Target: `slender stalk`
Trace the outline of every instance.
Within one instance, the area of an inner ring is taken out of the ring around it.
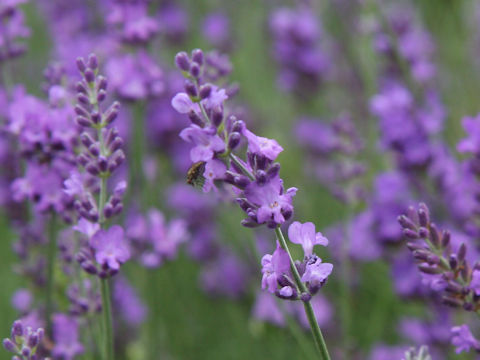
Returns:
[[[102,308],[104,343],[104,360],[114,360],[114,350],[113,329],[111,307],[111,296],[109,288],[108,278],[100,280],[101,286]],[[102,227],[105,221],[105,217],[103,213],[103,210],[105,206],[107,194],[107,179],[104,175],[101,179],[100,191],[98,204],[99,218],[99,222]],[[105,154],[105,143],[101,129],[98,129],[98,136],[100,144],[100,150],[101,154]]]
[[[310,301],[303,303],[306,315],[308,319],[316,346],[322,360],[330,360],[330,358],[327,347],[320,328],[317,321]],[[306,286],[301,280],[301,278],[295,265],[286,241],[280,227],[275,228],[275,233],[279,242],[281,246],[287,253],[289,258],[290,264],[291,269],[297,286],[302,292],[307,292]]]
[[[56,229],[56,219],[55,214],[52,214],[51,218],[49,219],[49,223],[47,257],[47,276],[46,283],[45,306],[45,317],[47,333],[51,331],[51,324],[52,304],[54,288],[55,274],[55,265],[57,244]]]
[[[322,360],[330,360],[328,349],[317,321],[310,301],[304,303],[305,312],[308,319],[317,349]],[[281,246],[288,254],[291,268],[298,289],[303,293],[308,291],[305,285],[302,281],[289,250],[289,249],[280,227],[276,227],[275,232]],[[238,158],[230,152],[229,157],[232,161],[250,180],[255,181],[255,177],[248,168],[246,168]],[[203,114],[207,121],[210,121],[201,103],[199,103]]]
[[[344,235],[342,243],[341,255],[342,267],[341,265],[340,300],[340,316],[342,332],[343,349],[344,359],[346,360],[350,359],[351,343],[350,331],[351,327],[351,287],[351,263],[349,254],[350,242],[350,235],[349,226],[351,217],[349,215],[345,224]]]
[[[105,341],[104,356],[105,360],[114,360],[114,353],[113,332],[113,328],[111,310],[111,298],[108,279],[100,279],[101,285],[102,307],[103,321],[104,343]]]

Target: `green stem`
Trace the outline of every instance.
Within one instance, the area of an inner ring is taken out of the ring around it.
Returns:
[[[314,340],[318,351],[322,360],[330,360],[330,358],[327,347],[320,328],[317,321],[310,301],[305,301],[307,302],[303,302],[306,315],[308,319]],[[280,227],[275,227],[275,233],[280,244],[283,249],[287,252],[289,259],[291,269],[297,286],[303,293],[308,291],[305,285],[302,281],[294,262],[290,252],[286,241]]]
[[[104,343],[105,348],[104,351],[104,356],[105,360],[114,360],[113,328],[111,310],[111,302],[109,286],[108,279],[100,279],[101,287],[102,305],[103,321]]]
[[[233,163],[239,167],[246,176],[249,177],[250,180],[255,181],[255,177],[242,163],[234,154],[230,153],[230,155],[229,156]]]
[[[350,240],[350,233],[348,227],[350,223],[350,216],[348,216],[345,226],[344,237],[342,243],[341,260],[342,258],[340,290],[340,312],[342,333],[344,357],[346,360],[350,358],[351,342],[350,332],[351,326],[351,287],[351,263],[349,254]]]
[[[46,282],[45,313],[45,317],[47,333],[51,331],[51,325],[52,303],[54,289],[55,273],[56,247],[57,249],[56,226],[56,219],[53,213],[48,225],[49,227],[47,255],[47,277]]]

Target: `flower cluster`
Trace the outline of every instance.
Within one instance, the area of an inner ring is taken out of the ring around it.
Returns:
[[[280,164],[275,161],[283,149],[276,140],[258,136],[248,129],[244,122],[233,116],[225,117],[226,108],[224,103],[227,98],[225,90],[204,81],[204,58],[202,50],[194,50],[190,57],[185,52],[177,54],[175,60],[177,65],[187,79],[185,83],[185,91],[176,95],[172,100],[172,106],[180,113],[188,114],[192,124],[180,133],[181,138],[194,145],[189,155],[193,164],[187,175],[187,181],[193,185],[201,184],[204,191],[217,190],[229,183],[237,197],[236,201],[248,217],[241,222],[244,226],[253,227],[265,224],[268,228],[275,229],[278,241],[276,250],[272,255],[268,254],[262,258],[263,288],[283,299],[302,300],[308,305],[312,297],[323,285],[332,271],[333,265],[321,261],[313,252],[314,245],[319,244],[326,246],[329,241],[319,233],[315,233],[314,224],[294,222],[289,228],[289,238],[294,243],[301,244],[304,250],[304,260],[294,264],[279,227],[293,216],[292,199],[296,192],[296,188],[283,189],[283,181],[279,176]],[[242,141],[247,143],[246,161],[234,154]]]
[[[333,265],[329,263],[323,263],[321,259],[313,253],[313,249],[314,245],[328,246],[328,241],[320,232],[316,233],[314,224],[309,222],[302,224],[296,221],[291,224],[288,230],[288,235],[291,242],[302,245],[304,256],[303,262],[296,261],[295,265],[302,280],[306,285],[308,292],[299,293],[300,289],[296,286],[291,272],[289,256],[285,250],[277,243],[277,247],[272,255],[268,254],[262,257],[262,288],[265,289],[279,297],[284,299],[309,301],[311,297],[317,293],[320,288],[324,285],[332,271]]]
[[[85,169],[86,173],[73,172],[70,178],[65,182],[66,192],[70,195],[76,197],[75,206],[80,216],[93,222],[103,221],[121,212],[123,208],[122,197],[126,189],[125,181],[118,182],[112,195],[108,200],[102,199],[105,203],[99,208],[92,193],[87,185],[94,189],[99,185],[94,179],[105,181],[121,166],[126,158],[122,149],[123,141],[116,128],[108,126],[117,118],[120,104],[116,101],[104,111],[100,105],[106,98],[107,80],[102,76],[97,76],[98,62],[95,55],[91,55],[86,63],[83,59],[79,59],[77,63],[79,69],[83,76],[82,81],[77,83],[77,97],[78,103],[75,107],[77,125],[84,127],[80,139],[85,149],[77,157],[77,162]],[[89,129],[96,130],[96,134]]]
[[[44,331],[41,327],[35,330],[28,326],[24,326],[23,321],[15,321],[12,326],[11,333],[11,337],[3,340],[3,345],[6,350],[16,355],[12,359],[18,360],[22,359],[29,360],[41,360],[44,358],[37,355],[37,350],[43,339],[44,335]]]
[[[95,55],[90,55],[87,61],[81,58],[77,59],[77,65],[82,75],[82,80],[76,84],[78,103],[75,107],[77,125],[84,127],[80,139],[85,149],[77,156],[77,163],[85,170],[82,174],[74,170],[71,176],[65,183],[65,192],[76,198],[75,207],[81,219],[76,229],[88,237],[88,244],[81,252],[76,255],[76,259],[88,273],[97,274],[101,277],[107,277],[116,274],[121,266],[130,256],[130,249],[121,227],[116,225],[106,230],[100,230],[100,225],[115,215],[119,214],[123,210],[122,198],[126,188],[126,181],[117,181],[111,195],[107,198],[107,181],[126,159],[122,149],[123,141],[115,127],[110,126],[118,115],[119,103],[115,102],[104,110],[101,105],[106,100],[107,79],[98,74],[98,61]],[[100,270],[94,264],[93,259],[100,265]],[[94,194],[98,191],[98,204]]]
[[[478,262],[472,263],[479,257],[472,248],[467,253],[467,247],[464,242],[457,244],[448,231],[440,231],[430,218],[429,210],[425,204],[420,204],[417,211],[410,206],[407,214],[399,217],[399,221],[403,229],[404,236],[408,239],[407,246],[411,252],[425,283],[434,291],[441,294],[443,303],[452,307],[462,308],[469,312],[477,312],[480,308],[480,271]],[[457,347],[457,352],[467,351],[472,347],[480,352],[479,342],[475,339],[466,324],[452,328],[452,344]],[[471,256],[469,252],[475,253]]]
[[[280,73],[278,77],[278,82],[281,88],[285,90],[308,95],[314,93],[324,81],[330,68],[330,61],[322,47],[322,36],[319,21],[315,15],[313,9],[306,5],[301,5],[297,9],[281,8],[276,10],[271,14],[270,21],[270,29],[273,36],[273,54],[280,67]]]

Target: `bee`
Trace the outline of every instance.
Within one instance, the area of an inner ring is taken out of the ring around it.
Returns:
[[[194,163],[190,168],[187,173],[186,179],[186,183],[193,186],[194,187],[202,187],[204,183],[205,179],[203,176],[205,169],[206,162],[202,161],[201,161]]]

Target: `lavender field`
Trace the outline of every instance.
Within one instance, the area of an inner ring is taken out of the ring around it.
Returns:
[[[0,0],[0,339],[4,339],[0,359],[27,360],[241,360],[250,359],[389,360],[480,359],[480,2],[471,0]]]

